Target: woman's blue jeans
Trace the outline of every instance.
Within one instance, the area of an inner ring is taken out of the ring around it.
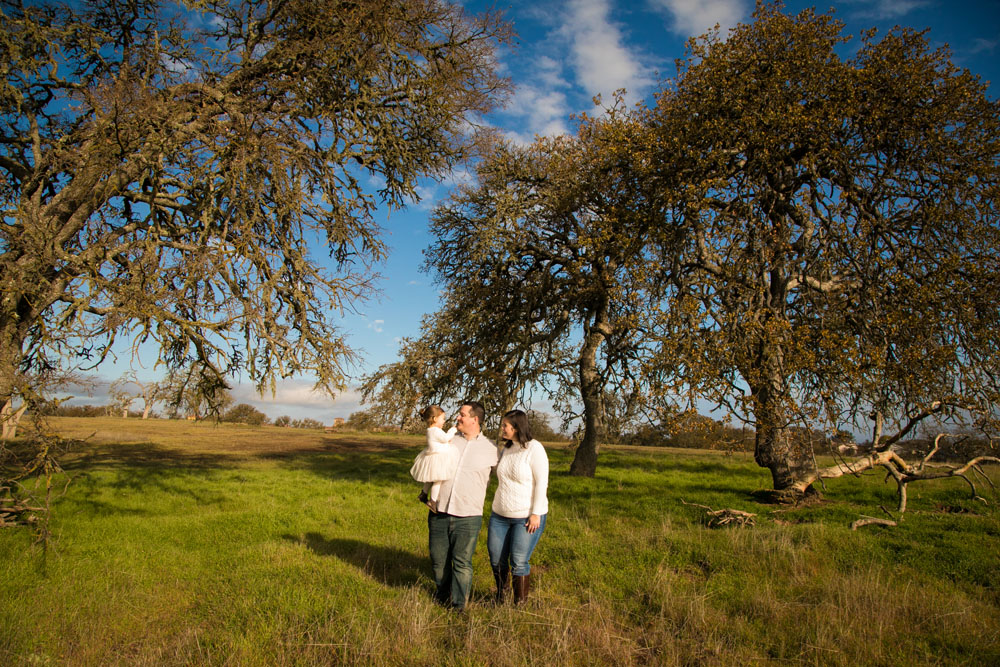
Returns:
[[[545,527],[547,514],[541,515],[539,528],[533,533],[528,533],[525,524],[529,518],[508,518],[492,512],[488,524],[488,533],[487,544],[492,567],[496,569],[508,568],[513,575],[521,576],[530,574],[530,558]]]

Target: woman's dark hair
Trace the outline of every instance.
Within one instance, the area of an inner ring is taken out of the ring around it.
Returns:
[[[533,439],[531,432],[527,414],[524,411],[515,409],[503,414],[502,421],[509,422],[514,429],[516,442],[525,448],[528,442]],[[505,447],[511,447],[515,441],[505,440]]]

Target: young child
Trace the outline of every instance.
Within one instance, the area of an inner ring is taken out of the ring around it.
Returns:
[[[437,503],[441,482],[450,479],[454,476],[458,462],[458,450],[450,444],[457,430],[454,426],[445,432],[443,428],[446,418],[446,414],[443,409],[436,405],[431,405],[422,410],[420,414],[427,424],[427,446],[418,455],[410,471],[414,479],[424,483],[423,489],[419,497],[433,512],[437,513]]]

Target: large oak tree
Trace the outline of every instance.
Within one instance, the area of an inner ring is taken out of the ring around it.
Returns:
[[[883,36],[863,34],[857,52],[845,60],[843,26],[829,15],[784,15],[778,5],[760,5],[751,23],[737,27],[724,42],[713,35],[697,40],[647,116],[649,132],[636,164],[646,184],[672,199],[664,213],[665,253],[676,288],[662,321],[660,366],[674,370],[672,386],[685,385],[750,419],[756,428],[755,459],[771,471],[775,490],[802,493],[820,476],[810,446],[795,445],[788,428],[795,422],[861,428],[877,423],[896,433],[874,444],[882,451],[925,418],[986,419],[995,418],[1000,374],[1000,105],[988,97],[986,83],[951,62],[947,48],[930,48],[926,34],[897,29]]]
[[[600,119],[582,118],[577,135],[538,139],[528,147],[498,141],[477,166],[475,184],[459,188],[432,216],[431,229],[437,239],[426,252],[426,266],[444,290],[443,307],[425,320],[421,337],[402,347],[403,360],[381,368],[366,384],[366,396],[378,406],[403,399],[398,409],[411,411],[419,400],[482,398],[496,411],[506,410],[535,391],[550,396],[566,417],[580,416],[583,434],[571,468],[572,474],[593,476],[610,413],[637,410],[646,394],[643,379],[637,372],[650,349],[643,343],[651,309],[660,301],[658,286],[662,275],[650,262],[649,227],[656,224],[634,183],[627,150],[634,127],[631,115],[617,105]]]
[[[489,110],[506,91],[507,82],[495,74],[494,49],[510,30],[495,14],[472,16],[444,0],[202,0],[180,3],[152,0],[93,0],[69,4],[0,2],[0,206],[0,403],[29,394],[31,372],[89,358],[100,360],[121,337],[158,344],[163,362],[178,369],[194,359],[217,378],[242,370],[262,390],[280,376],[310,372],[331,392],[341,387],[351,354],[336,318],[372,290],[373,267],[386,252],[373,213],[379,205],[399,206],[414,196],[417,179],[442,175],[464,155],[472,117]]]

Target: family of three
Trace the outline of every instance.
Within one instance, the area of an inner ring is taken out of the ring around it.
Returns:
[[[459,610],[464,609],[469,599],[473,576],[472,561],[482,522],[484,501],[491,472],[495,469],[498,481],[488,525],[487,545],[496,585],[496,601],[501,604],[507,597],[508,587],[512,588],[514,603],[520,603],[527,599],[530,583],[530,558],[545,527],[547,511],[548,460],[543,446],[532,437],[526,412],[513,409],[502,416],[498,447],[482,434],[485,412],[481,403],[470,401],[461,405],[454,428],[444,431],[446,414],[439,406],[430,406],[420,413],[427,423],[427,446],[418,456],[410,471],[414,478],[425,483],[420,497],[428,506],[429,549],[438,602]]]

